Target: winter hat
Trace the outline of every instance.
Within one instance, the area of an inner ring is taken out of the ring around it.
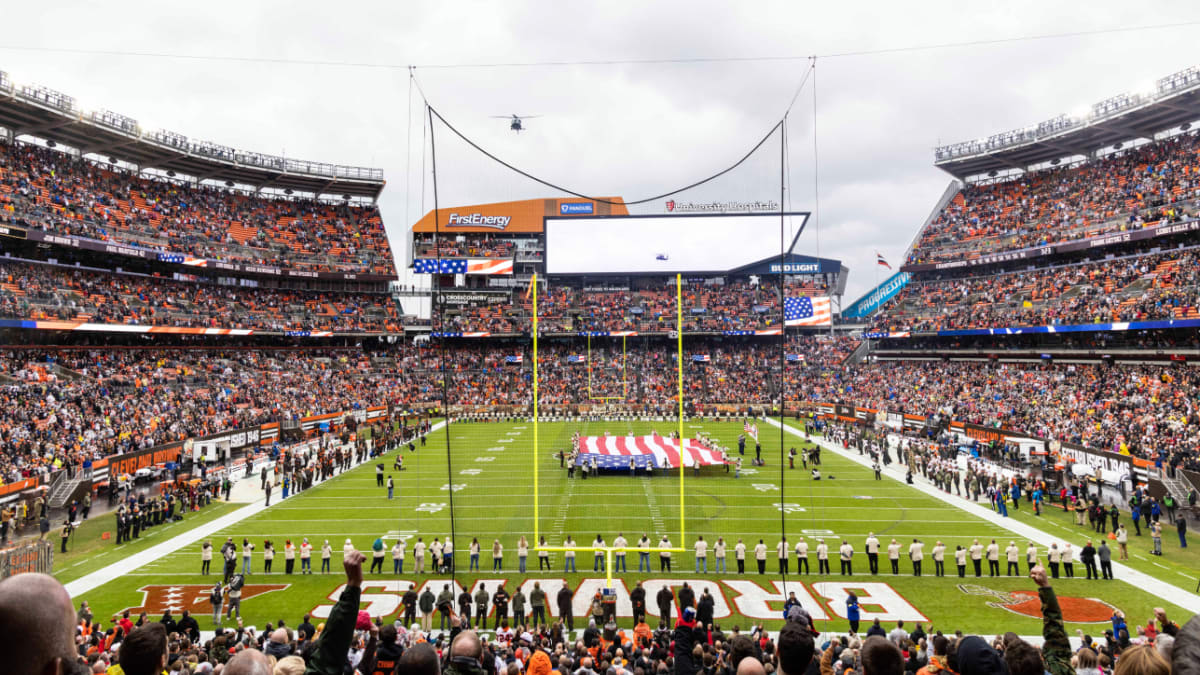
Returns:
[[[986,641],[978,636],[969,636],[961,641],[957,650],[957,661],[959,672],[963,675],[1008,675],[1009,671],[1006,663],[999,653],[988,645]]]

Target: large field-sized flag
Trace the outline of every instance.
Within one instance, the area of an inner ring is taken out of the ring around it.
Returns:
[[[657,468],[677,468],[681,465],[677,440],[655,435],[645,436],[601,436],[579,437],[577,447],[579,453],[576,463],[580,465],[590,465],[594,457],[598,468],[613,470],[627,470],[631,459],[639,469],[649,464]],[[710,449],[693,439],[685,439],[683,460],[685,467],[717,465],[724,464],[721,451]]]
[[[808,297],[786,297],[784,308],[785,312],[785,325],[790,326],[829,326],[831,322],[831,301],[828,296]]]

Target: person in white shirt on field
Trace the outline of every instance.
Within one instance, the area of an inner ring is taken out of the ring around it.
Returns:
[[[719,537],[713,548],[714,560],[714,571],[723,574],[727,573],[726,566],[726,545],[722,537]]]
[[[1026,551],[1026,559],[1029,572],[1038,564],[1038,549],[1034,542],[1029,542]]]
[[[326,574],[330,572],[332,552],[332,547],[327,539],[324,542],[322,549],[322,573]]]
[[[529,549],[528,541],[524,535],[522,535],[519,540],[517,545],[518,565],[518,569],[519,573],[526,573],[526,565]]]
[[[1000,548],[994,539],[992,539],[986,549],[986,554],[988,562],[989,576],[994,577],[999,576],[1000,570],[999,562],[1000,552]]]
[[[908,554],[912,563],[914,576],[921,577],[923,557],[923,552],[924,544],[918,539],[914,539],[909,548]]]
[[[789,564],[790,548],[787,542],[786,537],[782,537],[776,548],[778,560],[779,574],[787,574],[789,571]]]
[[[695,569],[696,573],[702,573],[707,574],[707,552],[708,546],[701,534],[694,545],[695,555]]]
[[[547,544],[544,536],[539,536],[539,548],[538,552],[539,572],[544,569],[551,572],[552,568],[549,556],[549,551],[546,550]]]
[[[638,543],[639,555],[639,573],[643,571],[643,565],[647,573],[651,572],[650,549],[650,540],[644,532]]]
[[[935,566],[935,576],[940,577],[945,575],[944,567],[945,545],[939,540],[937,540],[932,550],[932,556]]]
[[[432,574],[439,574],[442,564],[442,545],[439,538],[435,537],[429,548],[432,565]]]
[[[404,543],[402,539],[395,543],[391,550],[391,556],[393,560],[393,574],[396,575],[403,574],[404,554]]]
[[[896,539],[892,539],[887,547],[888,557],[893,575],[898,575],[899,571],[899,559],[900,545]]]
[[[659,542],[660,568],[660,572],[662,571],[671,572],[671,551],[666,549],[672,548],[671,542],[665,534]]]
[[[494,539],[492,549],[492,560],[493,564],[492,571],[502,571],[503,563],[503,546],[498,539]]]
[[[627,540],[623,537],[623,533],[618,533],[613,545],[615,549],[614,553],[613,572],[627,573],[626,560],[627,550],[626,552]]]
[[[828,560],[828,547],[824,540],[819,538],[817,547],[816,548],[819,570],[819,574],[824,575],[830,574],[830,568]]]
[[[454,546],[452,541],[448,536],[443,543],[442,552],[443,564],[449,571],[453,571],[455,566],[454,553]]]
[[[758,570],[758,574],[762,575],[765,574],[766,562],[766,546],[761,538],[754,549],[755,558]]]
[[[811,574],[808,558],[808,544],[804,537],[800,535],[795,547],[795,553],[797,561],[797,574]]]
[[[982,575],[982,566],[983,546],[979,543],[978,539],[975,539],[969,549],[969,553],[974,569],[975,577],[980,578]]]
[[[852,565],[852,559],[854,552],[852,545],[844,539],[839,549],[840,573],[847,576],[853,576]]]
[[[575,561],[575,550],[568,550],[564,552],[564,572],[577,572]],[[569,534],[564,541],[564,547],[570,548],[576,546],[571,536]]]
[[[869,533],[865,543],[865,551],[868,557],[869,569],[871,574],[878,574],[878,555],[880,547],[879,541],[872,532]]]
[[[311,558],[312,546],[307,538],[303,538],[299,550],[301,565],[301,574],[312,574],[311,563]]]
[[[734,548],[737,567],[737,573],[740,575],[744,574],[745,570],[745,565],[746,547],[742,539],[740,537]]]
[[[967,552],[961,545],[957,546],[954,554],[959,578],[965,578],[966,574],[966,568]]]
[[[421,537],[418,537],[416,544],[414,544],[413,552],[414,562],[414,572],[417,574],[423,574],[425,570],[425,558],[426,546]]]
[[[594,564],[593,569],[594,572],[606,572],[605,549],[607,545],[599,533],[593,543]]]
[[[1074,553],[1070,543],[1065,543],[1062,552],[1062,560],[1064,573],[1067,578],[1074,578],[1074,569],[1073,567]]]
[[[1059,573],[1061,558],[1061,552],[1056,543],[1052,543],[1047,552],[1048,565],[1051,573],[1051,578],[1055,579],[1059,578]]]
[[[1019,565],[1020,552],[1014,541],[1010,543],[1005,550],[1007,566],[1006,567],[1006,574],[1009,576],[1020,576]]]

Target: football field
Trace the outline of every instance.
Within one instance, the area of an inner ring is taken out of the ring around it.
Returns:
[[[877,481],[870,469],[830,451],[821,451],[821,480],[815,481],[797,457],[795,469],[780,466],[780,430],[760,423],[764,467],[751,466],[755,442],[749,438],[740,478],[718,466],[686,471],[684,485],[685,542],[680,540],[680,472],[611,472],[592,478],[568,478],[556,453],[570,445],[571,435],[668,434],[678,422],[558,422],[540,424],[540,453],[534,457],[532,422],[454,423],[429,435],[427,445],[404,453],[404,471],[392,471],[395,453],[369,462],[283,501],[277,489],[270,507],[205,537],[218,549],[228,535],[240,546],[244,538],[256,545],[242,608],[247,626],[285,619],[294,627],[304,613],[326,614],[345,582],[339,563],[346,538],[369,556],[372,543],[381,536],[389,549],[398,538],[407,541],[405,574],[393,575],[390,550],[382,574],[367,574],[362,607],[378,616],[396,617],[403,591],[430,583],[436,595],[450,575],[412,575],[412,546],[418,536],[428,543],[454,535],[457,584],[473,593],[480,582],[490,591],[502,581],[510,593],[539,582],[551,598],[549,613],[558,614],[552,598],[565,582],[573,589],[577,630],[594,593],[605,584],[605,573],[595,570],[591,550],[576,554],[577,573],[564,573],[564,552],[551,553],[552,572],[540,571],[532,550],[525,573],[518,572],[517,541],[524,534],[533,545],[535,525],[550,546],[562,546],[568,533],[579,547],[589,547],[599,534],[609,545],[621,533],[629,540],[628,571],[614,576],[622,625],[632,626],[626,592],[641,580],[647,588],[651,623],[657,622],[653,596],[663,584],[708,588],[716,600],[715,621],[725,629],[761,622],[777,630],[786,593],[795,592],[824,630],[846,630],[844,594],[853,589],[864,608],[864,626],[876,614],[885,620],[928,621],[941,630],[1041,634],[1040,608],[1024,563],[1025,542],[1003,528],[887,476]],[[158,616],[166,608],[191,610],[205,630],[212,627],[207,591],[219,576],[220,560],[214,560],[212,576],[200,575],[200,540],[180,547],[80,595],[104,619],[125,608]],[[1160,605],[1176,618],[1187,612],[1124,581],[1084,581],[1082,564],[1076,564],[1076,578],[1054,582],[1072,627],[1098,634],[1114,608],[1122,609],[1132,622],[1143,622]],[[955,545],[968,546],[975,537],[985,544],[994,537],[1002,549],[1015,540],[1021,552],[1022,576],[981,577],[958,578],[953,559]],[[915,577],[906,553],[901,554],[900,575],[894,577],[884,555],[879,575],[869,575],[863,540],[873,531],[884,548],[894,537],[905,552],[915,537],[925,543],[924,577]],[[656,545],[665,533],[673,546],[689,550],[672,554],[673,571],[661,572],[656,551],[650,573],[638,573],[635,543],[645,532]],[[283,545],[307,537],[314,546],[314,575],[284,574]],[[742,422],[685,422],[686,435],[704,432],[735,455]],[[783,533],[791,550],[801,536],[809,542],[810,573],[796,574],[795,554],[789,553],[789,574],[781,576],[775,548]],[[691,548],[700,534],[709,542],[708,573],[696,573]],[[837,549],[844,538],[854,546],[853,576],[840,576]],[[935,579],[931,550],[938,539],[947,545],[946,577]],[[729,547],[727,573],[717,573],[711,546],[721,536]],[[832,575],[817,575],[817,537],[829,544]],[[213,517],[202,512],[160,535],[157,544]],[[382,462],[397,486],[393,500],[376,483],[376,464]],[[319,550],[326,539],[334,548],[333,573],[320,574]],[[767,574],[759,576],[752,552],[760,538],[768,547]],[[733,547],[740,537],[748,547],[746,574],[737,575]],[[61,578],[70,580],[101,565],[78,561],[62,569]],[[262,547],[269,538],[277,551],[272,575],[263,574]],[[475,537],[481,544],[480,571],[469,571],[468,547]],[[106,564],[120,559],[121,551],[105,541],[98,557]],[[504,548],[502,569],[493,571],[492,542],[498,539]],[[806,448],[802,439],[788,434],[783,447]],[[538,468],[538,508],[534,504],[534,463]],[[131,551],[151,544],[134,542]]]

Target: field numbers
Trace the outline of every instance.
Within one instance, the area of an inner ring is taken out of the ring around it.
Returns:
[[[773,484],[755,483],[754,482],[753,487],[760,492],[777,491],[779,488]]]
[[[421,512],[435,513],[444,509],[448,505],[445,503],[422,503],[414,510]]]
[[[460,491],[466,488],[468,486],[465,484],[445,484],[439,489],[442,491],[448,491],[452,489],[456,492]]]
[[[498,438],[497,443],[512,443],[514,439],[499,439]]]
[[[487,452],[503,452],[506,448],[499,446],[495,447],[489,448],[488,447]]]
[[[785,513],[807,512],[805,508],[796,503],[775,503],[774,506],[779,510]]]
[[[470,468],[472,469],[465,469],[459,472],[462,475],[474,476],[481,474],[482,470],[478,469]]]
[[[497,458],[494,456],[481,456],[476,458],[475,462],[492,462]]]
[[[746,468],[739,471],[745,475],[754,475],[758,473],[758,470],[754,468]]]

